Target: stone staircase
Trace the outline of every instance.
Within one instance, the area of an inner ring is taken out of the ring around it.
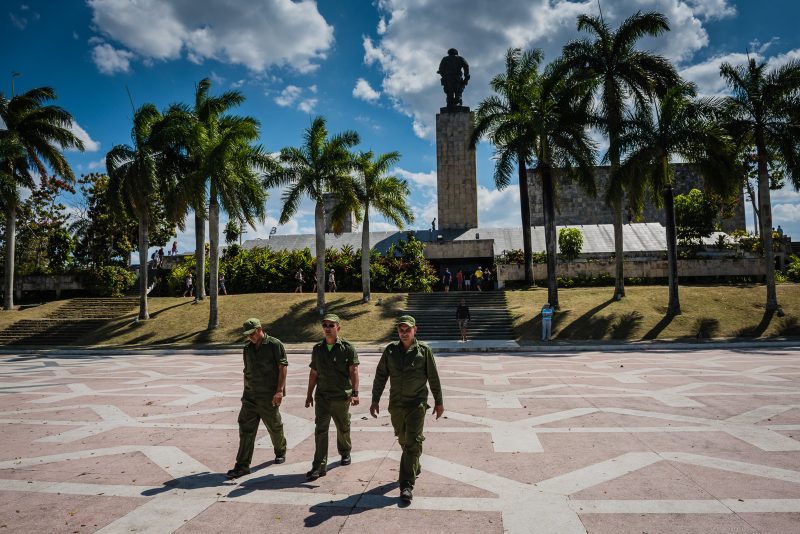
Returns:
[[[512,319],[508,310],[504,291],[488,291],[484,292],[461,292],[409,293],[405,312],[416,319],[418,328],[417,335],[422,341],[437,340],[460,340],[460,334],[455,315],[456,309],[462,297],[470,310],[471,319],[468,330],[468,339],[478,340],[483,339],[502,340],[515,338]]]
[[[44,318],[34,319],[21,319],[0,332],[0,345],[57,346],[72,344],[101,327],[109,320],[135,311],[138,306],[138,298],[77,298],[69,300]]]

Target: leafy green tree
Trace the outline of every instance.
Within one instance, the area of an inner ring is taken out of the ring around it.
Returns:
[[[569,261],[576,259],[581,253],[583,245],[583,234],[578,228],[562,228],[559,232],[558,237],[559,249],[563,258]]]
[[[688,194],[675,196],[674,207],[678,239],[689,245],[701,245],[703,237],[708,237],[715,231],[718,212],[718,206],[713,200],[698,189],[692,189]]]
[[[381,154],[376,156],[370,151],[361,153],[356,161],[357,178],[355,186],[356,196],[363,211],[361,260],[362,293],[364,302],[370,302],[370,252],[369,229],[369,213],[371,207],[395,224],[401,231],[404,227],[404,223],[413,221],[413,215],[407,201],[409,190],[406,181],[393,176],[387,176],[388,169],[399,161],[400,156],[399,152],[393,152]]]
[[[780,311],[775,286],[775,268],[773,247],[769,165],[771,156],[776,156],[796,190],[800,190],[800,145],[797,141],[800,137],[800,61],[792,60],[768,72],[766,63],[759,63],[752,57],[745,66],[733,66],[726,62],[721,65],[720,72],[732,93],[725,101],[728,130],[740,146],[748,146],[754,148],[757,160],[760,233],[763,243],[767,290],[766,311]]]
[[[240,225],[236,223],[235,219],[229,219],[225,227],[223,232],[225,241],[228,246],[235,244],[240,238],[242,234],[242,229]]]
[[[0,118],[7,128],[0,130],[0,204],[6,216],[4,299],[4,309],[13,310],[13,299],[17,208],[20,202],[19,189],[23,187],[30,189],[35,189],[34,175],[38,173],[42,181],[48,180],[47,166],[57,175],[71,182],[75,180],[73,172],[63,155],[62,150],[73,148],[84,151],[84,144],[69,130],[74,120],[67,111],[57,106],[44,104],[57,98],[54,89],[47,87],[39,87],[9,98],[0,92]]]
[[[325,208],[323,198],[324,192],[334,192],[340,197],[351,195],[354,189],[351,173],[354,168],[354,158],[350,149],[359,143],[359,135],[353,131],[348,131],[329,137],[325,119],[321,117],[316,117],[309,128],[304,131],[304,141],[302,147],[288,147],[281,150],[278,159],[279,164],[268,171],[263,185],[268,188],[286,186],[282,196],[283,205],[279,222],[285,225],[296,212],[302,199],[305,195],[315,202],[316,269],[317,281],[317,310],[322,315],[325,310]]]
[[[637,41],[646,36],[657,36],[670,30],[667,19],[663,14],[654,12],[644,13],[638,12],[625,20],[615,31],[600,17],[580,15],[577,21],[577,30],[589,32],[594,36],[593,40],[581,39],[570,42],[564,48],[563,54],[567,65],[577,75],[583,75],[593,82],[595,93],[598,97],[602,128],[608,136],[610,146],[607,156],[611,167],[605,195],[606,202],[612,207],[615,245],[615,298],[622,298],[625,294],[624,283],[623,208],[626,185],[619,174],[621,158],[619,139],[623,132],[623,124],[627,102],[631,101],[640,108],[645,108],[651,95],[664,93],[667,88],[678,83],[679,78],[672,64],[662,56],[636,49]]]
[[[676,224],[673,197],[674,175],[670,160],[676,156],[695,167],[705,179],[707,187],[723,196],[729,196],[738,189],[741,179],[733,147],[724,129],[716,119],[719,112],[718,102],[710,99],[695,99],[695,88],[688,84],[679,84],[669,89],[653,108],[642,108],[625,123],[624,132],[619,139],[619,152],[628,154],[620,169],[620,174],[629,184],[629,204],[634,211],[641,212],[644,186],[649,186],[653,194],[653,204],[665,209],[669,295],[668,313],[674,316],[681,313],[678,285]],[[693,193],[702,194],[695,189],[689,196],[691,201]]]
[[[168,175],[163,173],[160,163],[161,154],[153,145],[150,138],[153,126],[163,118],[154,105],[146,103],[134,112],[132,134],[133,145],[116,145],[106,155],[106,166],[110,177],[109,190],[114,199],[114,203],[138,221],[139,277],[139,320],[149,320],[148,301],[148,266],[149,232],[150,222],[153,217],[152,209],[159,191],[168,189]]]

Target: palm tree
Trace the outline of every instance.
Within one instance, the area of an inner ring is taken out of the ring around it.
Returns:
[[[261,185],[257,172],[272,164],[262,147],[253,145],[259,136],[259,122],[253,118],[225,115],[227,110],[244,102],[244,97],[239,91],[230,91],[214,97],[209,95],[211,79],[203,79],[198,84],[195,94],[195,103],[192,109],[182,103],[170,106],[162,125],[156,133],[158,144],[165,152],[167,162],[185,177],[173,191],[168,192],[167,200],[172,218],[182,221],[190,208],[195,212],[197,299],[202,300],[205,295],[205,223],[207,215],[209,220],[210,253],[209,264],[210,292],[209,330],[218,327],[218,268],[219,212],[220,205],[232,218],[244,221],[252,225],[264,219],[266,194]]]
[[[414,218],[406,199],[409,193],[407,182],[394,176],[386,176],[388,169],[399,161],[401,155],[397,152],[393,152],[381,154],[375,157],[372,151],[360,153],[356,163],[356,168],[359,179],[355,184],[356,196],[363,211],[362,242],[362,254],[361,258],[363,303],[370,302],[370,250],[369,227],[369,212],[371,207],[395,224],[402,231],[406,222],[411,223]],[[341,207],[346,203],[340,203]]]
[[[282,195],[283,205],[279,222],[285,225],[296,212],[302,197],[307,196],[315,202],[315,224],[317,271],[317,308],[320,315],[325,313],[325,232],[324,221],[325,217],[323,196],[325,192],[334,191],[341,199],[343,192],[353,192],[351,172],[354,168],[354,158],[349,149],[359,143],[359,135],[353,131],[347,131],[329,138],[325,118],[316,117],[309,128],[305,130],[303,137],[304,141],[302,147],[286,147],[281,150],[278,159],[279,165],[267,171],[264,182],[265,187],[287,186]]]
[[[597,193],[594,179],[595,145],[589,137],[587,127],[597,121],[592,114],[592,97],[588,82],[569,75],[563,64],[556,62],[547,67],[541,75],[536,74],[532,83],[531,106],[528,113],[531,138],[534,144],[535,173],[541,181],[547,257],[548,289],[548,301],[554,309],[559,309],[556,269],[556,253],[555,194],[557,179],[568,179],[574,181],[593,198]]]
[[[733,66],[728,63],[721,64],[720,73],[733,93],[725,101],[728,129],[739,144],[754,147],[757,159],[758,175],[759,220],[763,245],[767,288],[766,311],[780,311],[776,295],[770,190],[769,157],[771,153],[776,155],[795,188],[800,190],[800,146],[797,141],[800,137],[800,61],[793,60],[768,72],[764,63],[759,64],[752,57],[745,66]]]
[[[162,116],[152,104],[145,104],[134,112],[132,135],[133,146],[123,145],[116,145],[106,155],[106,166],[110,180],[109,189],[114,196],[116,203],[139,222],[138,238],[139,260],[139,320],[149,320],[147,293],[148,289],[148,247],[149,229],[155,197],[161,188],[159,181],[159,154],[150,142],[150,135],[154,124],[161,120]]]
[[[17,207],[20,201],[19,187],[36,188],[34,174],[38,173],[43,181],[48,179],[47,166],[57,175],[71,182],[75,181],[74,173],[61,152],[72,147],[84,151],[84,144],[70,130],[74,118],[59,106],[43,104],[57,98],[55,91],[48,87],[39,87],[9,98],[0,93],[0,118],[6,125],[4,130],[0,130],[0,203],[6,215],[6,247],[4,289],[4,309],[9,310],[13,309],[16,219]]]
[[[581,39],[568,43],[564,48],[565,63],[578,75],[582,74],[594,82],[594,89],[599,98],[603,129],[608,136],[610,145],[607,157],[611,165],[606,192],[606,202],[612,207],[615,245],[615,298],[624,298],[623,205],[626,185],[622,182],[618,172],[621,156],[618,150],[627,101],[631,98],[638,107],[645,107],[650,97],[655,94],[662,94],[669,87],[678,83],[679,77],[669,61],[658,55],[638,50],[635,43],[644,36],[657,36],[669,30],[668,21],[664,15],[654,12],[644,13],[638,12],[625,20],[615,32],[599,17],[580,15],[577,20],[577,30],[591,32],[595,40]]]
[[[524,259],[525,281],[529,284],[534,283],[533,272],[530,215],[530,203],[528,187],[527,168],[532,159],[534,146],[530,120],[528,113],[531,107],[530,99],[533,92],[532,85],[537,75],[537,70],[543,56],[539,49],[520,53],[518,49],[509,49],[506,55],[505,72],[494,77],[489,85],[496,94],[484,99],[477,108],[471,143],[473,148],[481,138],[486,137],[495,146],[496,156],[494,179],[496,187],[501,190],[508,186],[516,162],[520,194]]]
[[[641,108],[624,126],[625,133],[619,138],[619,152],[628,154],[620,169],[620,175],[631,184],[629,202],[631,209],[637,212],[641,210],[645,183],[652,190],[654,205],[663,207],[665,211],[668,261],[669,296],[668,315],[681,314],[678,287],[676,223],[673,202],[673,171],[670,161],[672,157],[677,157],[696,167],[705,179],[707,186],[726,196],[741,182],[732,145],[716,117],[719,111],[719,103],[711,99],[694,100],[695,88],[689,84],[680,84],[670,88],[654,109],[656,119],[649,108]],[[638,176],[640,180],[633,182],[633,176]]]

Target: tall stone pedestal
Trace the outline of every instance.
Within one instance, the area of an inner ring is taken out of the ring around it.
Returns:
[[[460,107],[455,110],[442,109],[436,118],[437,177],[438,193],[438,228],[443,230],[475,228],[478,226],[477,203],[476,152],[470,145],[475,115],[466,107]]]

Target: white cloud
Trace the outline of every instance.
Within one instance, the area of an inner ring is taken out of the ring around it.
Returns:
[[[369,82],[362,78],[359,78],[351,94],[356,98],[369,102],[375,102],[380,96],[380,92],[376,91],[370,86]]]
[[[144,58],[159,60],[174,60],[183,56],[196,63],[212,60],[244,66],[255,72],[262,72],[271,67],[288,67],[300,72],[311,72],[318,66],[315,62],[325,58],[333,42],[333,27],[327,23],[319,12],[316,2],[309,0],[254,0],[250,2],[233,2],[222,0],[143,0],[136,2],[116,0],[87,0],[93,15],[93,26],[97,31]]]
[[[774,205],[772,209],[773,213],[773,222],[777,224],[780,220],[780,224],[793,223],[800,223],[800,204],[790,204],[780,204]]]
[[[105,169],[106,163],[106,159],[104,158],[98,159],[100,160],[90,162],[87,166],[89,170],[104,169]]]
[[[425,188],[437,188],[437,171],[432,171],[428,173],[416,173],[405,170],[401,168],[397,168],[392,172],[397,176],[406,180],[418,186]]]
[[[282,107],[287,107],[292,105],[296,101],[302,90],[298,87],[293,85],[289,85],[284,89],[279,96],[274,99],[275,103]]]
[[[315,107],[319,99],[312,98],[303,100],[298,104],[297,109],[305,113],[309,114],[313,113]]]
[[[491,189],[478,185],[478,209],[479,225],[482,227],[504,228],[521,226],[521,219],[519,189],[518,187],[508,187],[501,191],[496,189]]]
[[[470,64],[471,79],[464,93],[464,104],[473,108],[489,94],[488,82],[491,78],[504,70],[504,54],[508,47],[541,48],[545,53],[545,60],[549,61],[560,55],[563,45],[576,38],[589,35],[576,31],[576,17],[582,13],[597,14],[596,0],[507,0],[503,2],[487,2],[480,0],[440,0],[436,2],[421,2],[413,0],[381,0],[377,3],[380,17],[377,38],[363,37],[364,64],[379,66],[383,76],[381,88],[397,110],[411,117],[415,135],[429,139],[433,133],[433,121],[438,108],[446,104],[437,70],[439,61],[450,47],[455,47]],[[602,3],[604,20],[616,29],[623,19],[638,11],[659,11],[668,17],[672,31],[658,38],[645,38],[640,41],[640,48],[653,51],[679,63],[688,61],[695,53],[708,45],[708,35],[703,26],[704,21],[722,14],[731,17],[729,2],[718,0],[621,0]]]
[[[117,72],[129,72],[130,68],[130,60],[134,58],[134,54],[126,50],[117,49],[106,43],[95,45],[92,51],[92,59],[100,71],[102,73],[111,75]]]
[[[707,96],[719,96],[725,94],[727,90],[726,82],[720,75],[720,65],[725,62],[729,63],[735,66],[746,64],[748,60],[747,53],[731,53],[729,54],[715,56],[701,63],[696,64],[681,70],[680,74],[685,80],[693,82],[697,85],[699,94]],[[760,56],[754,54],[755,59],[760,59]]]
[[[84,143],[84,147],[86,152],[97,152],[100,148],[100,143],[91,139],[89,135],[78,123],[73,121],[71,125],[70,130],[74,135]]]

